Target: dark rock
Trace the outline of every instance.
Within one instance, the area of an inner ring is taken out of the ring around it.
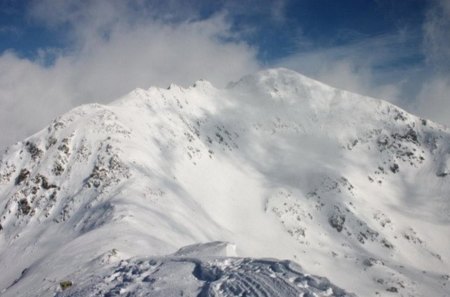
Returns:
[[[57,176],[61,175],[64,171],[64,169],[63,165],[58,162],[56,162],[53,167],[52,172]]]
[[[34,143],[27,141],[25,145],[27,150],[30,154],[33,160],[35,160],[42,156],[42,150],[39,149]]]
[[[67,155],[68,155],[70,150],[67,144],[65,143],[61,144],[58,148],[58,150],[62,152]]]
[[[398,110],[399,109],[395,109],[393,110],[394,116],[394,120],[399,121],[397,120],[405,121],[407,118],[402,111]]]
[[[345,216],[341,214],[333,214],[329,219],[329,224],[335,229],[339,232],[340,232],[343,230],[343,226],[345,222]]]
[[[21,214],[26,215],[30,214],[31,210],[32,210],[27,199],[22,199],[18,201],[19,207],[19,209],[21,213]]]
[[[47,190],[53,188],[57,188],[57,186],[53,184],[51,184],[49,183],[47,178],[44,176],[40,175],[41,183],[42,188]]]
[[[70,281],[61,281],[60,284],[61,289],[64,290],[68,289],[68,288],[72,287],[73,283]]]
[[[224,139],[221,134],[217,133],[215,134],[219,141],[219,143],[221,143],[225,140]]]
[[[48,139],[46,147],[47,149],[56,144],[57,143],[57,139],[51,136]]]
[[[365,260],[364,258],[363,264],[364,266],[371,267],[377,264],[383,265],[385,264],[381,261],[374,258],[366,258]]]
[[[42,188],[47,190],[51,188],[56,188],[56,185],[50,184],[48,181],[47,177],[46,177],[41,174],[37,174],[34,179],[34,183],[41,186]],[[32,192],[34,195],[38,191],[38,187],[33,187]]]
[[[393,286],[388,288],[387,287],[386,291],[394,293],[398,293],[398,289],[395,287]]]
[[[390,171],[391,169],[392,173],[396,173],[399,172],[399,165],[395,163],[394,164],[390,166]]]
[[[448,172],[442,171],[443,172],[438,172],[436,175],[439,177],[446,177],[448,174]]]
[[[415,130],[411,128],[410,128],[406,134],[403,136],[407,139],[413,142],[418,143],[418,136]]]
[[[394,247],[390,242],[385,239],[382,239],[381,242],[384,246],[385,247],[391,249],[395,248]]]
[[[24,168],[23,168],[20,172],[16,179],[15,184],[17,185],[21,183],[26,179],[27,179],[30,174],[30,171],[28,169]]]

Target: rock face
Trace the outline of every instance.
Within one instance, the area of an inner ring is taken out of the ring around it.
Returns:
[[[274,69],[247,76],[223,89],[217,89],[204,80],[188,88],[181,87],[138,89],[106,106],[95,104],[82,106],[54,120],[46,129],[7,149],[0,159],[0,267],[8,273],[0,273],[0,290],[4,296],[34,296],[38,295],[85,296],[87,291],[113,295],[124,290],[144,295],[157,288],[166,288],[153,296],[174,290],[200,296],[264,295],[277,286],[280,296],[305,293],[329,296],[345,296],[345,292],[329,284],[312,286],[304,272],[290,270],[290,262],[255,259],[266,257],[287,259],[301,264],[305,271],[326,277],[342,288],[362,296],[394,295],[399,296],[447,296],[449,289],[450,251],[450,185],[447,174],[450,146],[450,132],[442,126],[414,116],[389,103],[335,89],[285,69]],[[235,256],[256,258],[233,258],[213,252],[206,258],[207,248],[195,256],[168,255],[184,246],[215,241],[234,242],[237,247]],[[187,277],[178,287],[163,282],[179,269],[178,278]],[[240,277],[244,271],[259,271],[249,278]],[[153,262],[161,266],[162,271],[156,271]],[[126,281],[130,272],[133,282]],[[281,275],[273,267],[281,267]],[[97,283],[88,283],[86,276]]]

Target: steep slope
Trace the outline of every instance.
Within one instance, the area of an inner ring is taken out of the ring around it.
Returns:
[[[238,256],[283,258],[298,262],[306,271],[327,277],[334,283],[361,296],[448,296],[450,289],[450,225],[449,174],[450,134],[448,130],[430,121],[416,117],[386,102],[335,89],[285,69],[274,69],[248,76],[224,89],[217,89],[203,80],[186,89],[173,85],[166,89],[136,90],[107,106],[95,104],[79,107],[57,119],[46,129],[8,149],[2,157],[0,165],[0,267],[9,272],[0,275],[0,288],[5,296],[36,296],[59,292],[61,280],[69,279],[75,284],[71,290],[77,294],[85,275],[107,275],[118,260],[163,257],[187,245],[202,242],[224,241],[236,243]],[[239,267],[235,259],[228,262],[230,267]],[[126,260],[130,265],[141,260]],[[216,260],[200,260],[201,264]]]

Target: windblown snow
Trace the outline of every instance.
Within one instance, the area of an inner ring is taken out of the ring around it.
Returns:
[[[44,130],[7,149],[0,160],[0,293],[6,296],[353,296],[450,296],[450,131],[443,126],[410,114],[387,102],[336,89],[286,69],[272,69],[247,76],[223,89],[217,89],[205,80],[186,88],[172,85],[168,88],[137,89],[108,105],[91,104],[79,107],[56,119]]]

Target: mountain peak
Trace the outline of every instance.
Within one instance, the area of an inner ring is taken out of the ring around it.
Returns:
[[[345,289],[363,296],[377,296],[388,290],[406,296],[444,296],[450,283],[449,272],[449,191],[450,132],[428,121],[409,114],[392,104],[332,88],[286,69],[272,69],[247,76],[225,89],[218,89],[203,80],[190,87],[137,89],[108,105],[91,104],[79,107],[54,120],[47,128],[12,147],[0,158],[0,266],[7,272],[0,275],[1,296],[27,296],[38,295],[81,296],[90,289],[129,293],[132,288],[150,294],[169,277],[186,280],[181,289],[186,295],[197,295],[221,286],[248,295],[273,295],[274,285],[286,282],[285,289],[296,295],[300,289],[319,296],[345,293],[323,279],[307,275],[294,269],[292,260],[311,273],[324,276]],[[236,277],[237,288],[227,281],[229,276]],[[269,257],[289,260],[260,260]]]
[[[191,86],[194,88],[205,88],[209,89],[214,88],[213,84],[210,82],[206,80],[202,79],[198,80]]]
[[[310,87],[314,86],[329,87],[324,84],[320,82],[303,75],[295,71],[284,68],[274,68],[259,71],[254,74],[246,75],[236,82],[232,82],[226,87],[231,89],[236,88],[246,87],[255,88],[260,88],[266,91],[270,91],[283,89],[290,88]]]

